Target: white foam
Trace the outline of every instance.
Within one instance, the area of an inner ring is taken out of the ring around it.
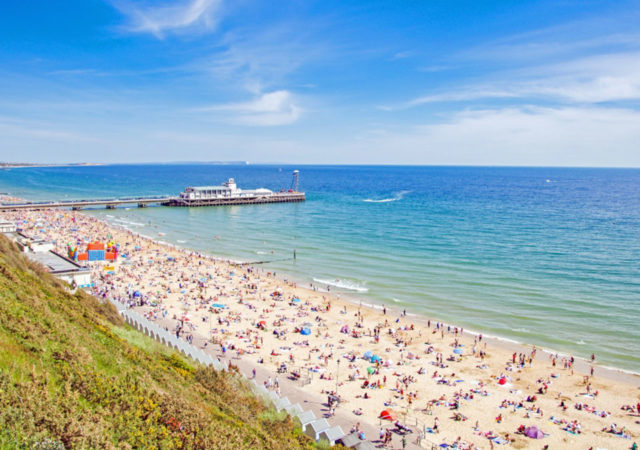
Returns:
[[[366,199],[362,200],[365,202],[372,203],[381,203],[394,202],[402,199],[406,194],[412,192],[410,191],[401,191],[397,193],[392,198],[378,199]]]
[[[378,310],[382,310],[383,308],[383,306],[360,302],[361,305],[366,307],[376,309]]]
[[[184,240],[177,240],[178,243],[185,243],[188,241]]]
[[[332,280],[325,280],[321,279],[313,278],[313,280],[319,283],[344,289],[363,293],[369,291],[369,289],[354,282],[346,280],[338,280],[340,279]]]

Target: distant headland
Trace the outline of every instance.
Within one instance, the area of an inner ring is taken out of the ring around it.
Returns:
[[[76,163],[54,164],[33,163],[15,162],[0,162],[0,168],[9,168],[32,167],[58,167],[81,166],[100,166],[104,164],[98,163]]]

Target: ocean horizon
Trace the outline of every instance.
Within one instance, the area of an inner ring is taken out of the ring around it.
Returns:
[[[308,195],[305,203],[197,208],[149,208],[87,209],[87,213],[155,239],[230,259],[259,263],[263,267],[372,306],[387,305],[501,338],[526,343],[585,358],[594,352],[601,364],[640,373],[640,199],[640,169],[543,167],[258,165],[165,163],[161,164],[125,164],[92,166],[28,167],[0,171],[0,191],[31,200],[125,197],[163,194],[176,195],[188,185],[216,185],[231,177],[244,189],[264,187],[275,190],[291,188],[291,171],[300,168],[300,189]]]

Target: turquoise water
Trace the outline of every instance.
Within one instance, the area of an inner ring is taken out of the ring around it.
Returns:
[[[490,334],[582,356],[595,352],[602,363],[640,373],[640,170],[596,169],[435,167],[301,166],[301,189],[307,192],[306,203],[212,208],[167,208],[92,210],[92,214],[158,239],[242,261],[275,261],[264,266],[317,285],[365,303],[379,305],[384,303]],[[126,165],[120,166],[15,169],[0,171],[0,190],[31,199],[86,198],[179,193],[186,185],[217,184],[233,176],[241,188],[290,188],[292,166]],[[294,261],[291,257],[295,247],[298,258]]]

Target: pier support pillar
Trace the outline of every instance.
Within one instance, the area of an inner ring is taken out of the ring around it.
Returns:
[[[147,206],[147,204],[145,203],[139,203],[138,206],[140,208],[146,208]]]
[[[78,206],[75,206],[73,207],[72,208],[73,211],[78,211],[82,210],[82,207]]]
[[[107,204],[106,207],[106,209],[115,209],[116,207],[116,205],[111,204]]]

